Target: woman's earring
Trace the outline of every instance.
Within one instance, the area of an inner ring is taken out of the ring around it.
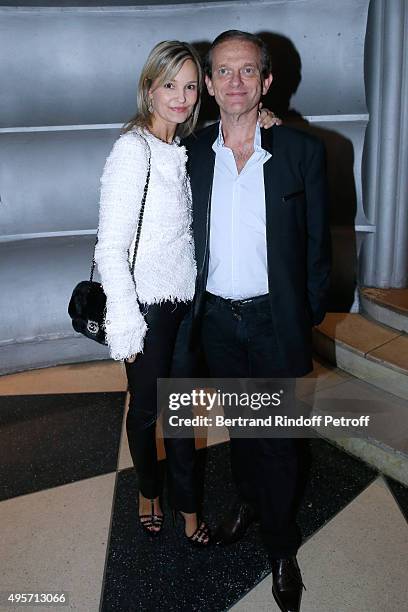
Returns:
[[[153,106],[152,99],[149,99],[148,110],[151,114],[153,111]]]

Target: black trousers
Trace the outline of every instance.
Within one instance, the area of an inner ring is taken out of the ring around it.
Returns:
[[[186,333],[189,304],[166,301],[160,304],[142,305],[148,327],[143,353],[138,355],[133,363],[125,362],[130,400],[126,423],[129,446],[133,462],[138,473],[140,490],[144,497],[155,498],[160,494],[160,477],[158,466],[155,431],[158,415],[156,378],[176,377],[190,377],[192,364],[188,361]],[[187,512],[196,512],[196,497],[194,488],[195,444],[193,435],[189,438],[176,439],[164,438],[167,459],[170,502],[173,508]]]
[[[295,499],[298,475],[298,456],[296,440],[277,438],[235,438],[231,436],[231,463],[233,478],[240,498],[252,505],[259,515],[262,536],[270,557],[274,558],[287,557],[295,554],[300,544],[300,535],[295,519]],[[202,326],[202,341],[210,376],[217,378],[285,378],[279,362],[279,354],[271,314],[268,296],[237,305],[207,293]]]

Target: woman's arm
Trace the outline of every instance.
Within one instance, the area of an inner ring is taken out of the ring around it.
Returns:
[[[122,360],[142,351],[147,327],[139,308],[134,281],[128,262],[128,250],[135,236],[141,204],[141,200],[146,180],[148,155],[147,145],[139,135],[134,133],[127,133],[116,141],[111,152],[106,161],[101,181],[98,239],[95,251],[95,258],[107,300],[105,325],[107,339],[112,359]]]
[[[261,128],[268,129],[274,125],[278,126],[282,125],[282,120],[274,114],[274,112],[266,108],[264,109],[261,101],[258,108],[258,123]]]

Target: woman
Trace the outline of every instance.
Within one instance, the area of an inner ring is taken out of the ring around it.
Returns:
[[[196,270],[191,225],[191,193],[186,168],[186,151],[178,142],[176,135],[184,136],[193,132],[199,112],[202,72],[198,54],[189,44],[176,41],[167,41],[157,44],[150,54],[140,76],[138,91],[138,113],[125,127],[122,135],[115,143],[106,163],[101,181],[100,214],[97,245],[95,255],[107,299],[106,332],[111,355],[114,359],[125,360],[130,396],[129,410],[126,423],[130,452],[139,477],[139,519],[142,526],[150,535],[157,535],[162,528],[163,516],[159,500],[160,493],[155,433],[157,416],[156,399],[156,381],[158,377],[183,376],[183,372],[172,369],[172,358],[178,332],[194,294]],[[185,534],[193,545],[206,546],[211,541],[208,526],[198,519],[193,480],[195,448],[192,439],[165,439],[172,506],[185,520]],[[129,264],[132,259],[139,214],[149,166],[150,176],[133,276]]]

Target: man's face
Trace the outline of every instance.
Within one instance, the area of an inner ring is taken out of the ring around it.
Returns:
[[[206,77],[206,84],[210,95],[215,96],[216,101],[220,108],[222,115],[233,117],[237,119],[244,115],[257,112],[261,96],[266,94],[272,81],[272,74],[264,80],[261,75],[261,60],[259,48],[252,42],[240,39],[232,39],[221,43],[214,48],[212,56],[212,77]]]

